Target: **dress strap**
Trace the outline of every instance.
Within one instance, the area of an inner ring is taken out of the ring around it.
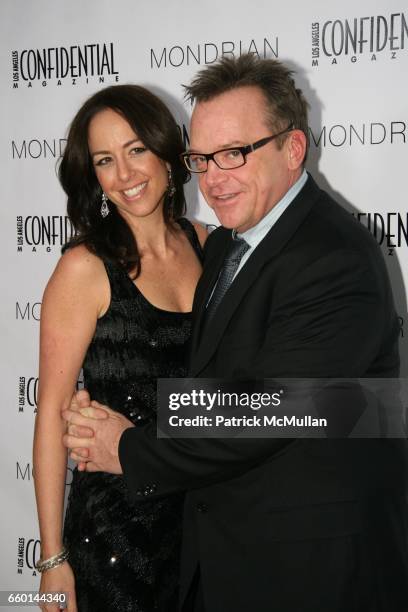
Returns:
[[[133,283],[127,272],[119,263],[109,261],[105,259],[102,259],[109,280],[111,291],[111,296],[115,296],[115,299],[128,299],[134,297],[134,288]]]
[[[202,264],[204,258],[203,254],[203,250],[201,245],[196,231],[194,226],[187,218],[181,217],[176,221],[180,226],[185,233],[193,248],[197,256]]]

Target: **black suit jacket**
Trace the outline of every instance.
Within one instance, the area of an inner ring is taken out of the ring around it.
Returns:
[[[408,610],[407,493],[407,448],[405,440],[315,440],[307,439],[157,440],[154,426],[127,430],[120,441],[120,458],[127,484],[137,500],[153,489],[152,496],[187,490],[182,565],[181,589],[183,598],[199,565],[206,606],[209,612],[268,612],[377,610]],[[310,175],[306,184],[248,260],[232,284],[214,318],[202,334],[205,305],[216,280],[232,233],[220,227],[207,240],[205,267],[196,292],[193,311],[195,320],[192,342],[191,375],[197,377],[248,378],[307,377],[397,377],[399,372],[398,343],[399,328],[388,278],[379,247],[367,230],[315,185]]]

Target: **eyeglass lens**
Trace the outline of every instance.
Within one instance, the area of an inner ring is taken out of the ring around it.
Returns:
[[[219,151],[208,157],[214,160],[218,167],[222,169],[230,169],[238,167],[245,163],[245,159],[242,153],[239,149],[228,149]],[[199,172],[203,172],[207,170],[208,164],[208,160],[207,156],[198,154],[190,154],[192,155],[186,156],[187,164],[192,171]]]

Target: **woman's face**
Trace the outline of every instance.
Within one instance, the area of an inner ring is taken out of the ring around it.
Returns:
[[[146,148],[143,143],[124,118],[119,114],[111,109],[106,109],[96,114],[90,122],[88,133],[88,144],[97,178],[102,189],[110,201],[117,205],[119,214],[126,219],[132,217],[145,217],[161,209],[165,193],[168,187],[168,167],[166,163]]]

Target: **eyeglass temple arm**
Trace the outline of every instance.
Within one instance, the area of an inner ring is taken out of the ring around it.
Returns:
[[[252,145],[249,145],[245,148],[247,149],[246,153],[248,153],[257,149],[263,146],[274,139],[294,129],[294,125],[290,124],[287,128],[276,134],[269,137],[264,138]]]

